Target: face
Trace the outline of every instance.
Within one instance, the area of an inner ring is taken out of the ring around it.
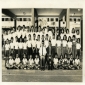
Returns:
[[[38,58],[37,54],[36,57],[37,58]]]
[[[31,60],[32,59],[32,55],[30,55]]]

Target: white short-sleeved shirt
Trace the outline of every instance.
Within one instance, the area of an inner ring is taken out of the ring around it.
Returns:
[[[25,43],[23,43],[23,49],[27,49],[27,42]]]
[[[24,59],[23,57],[23,64],[26,64],[27,63],[27,59],[26,58]]]
[[[76,43],[76,49],[80,49],[81,47],[80,43]]]
[[[29,59],[29,63],[31,66],[34,62],[33,59]]]
[[[72,48],[72,42],[68,42],[67,44],[69,48]]]
[[[14,61],[13,59],[9,59],[9,64],[12,65],[13,65]]]
[[[7,44],[5,46],[5,50],[9,50],[10,46],[11,45]]]
[[[9,34],[8,37],[9,40],[11,40],[12,34]]]
[[[19,45],[19,43],[17,42],[13,43],[15,44],[15,49],[18,49]]]
[[[51,40],[52,46],[55,46],[56,44],[56,40],[54,39]]]
[[[16,64],[19,64],[20,62],[20,58],[16,58],[15,61]]]
[[[35,61],[35,64],[39,64],[39,58],[36,59],[36,57],[34,61]]]
[[[23,47],[23,43],[19,43],[19,49],[22,49]]]
[[[39,49],[41,45],[41,42],[40,41],[36,41],[37,48]]]
[[[64,34],[61,33],[61,39],[63,39],[64,35]]]
[[[4,35],[4,41],[6,41],[8,37],[8,35]]]
[[[14,49],[14,43],[10,43],[10,48],[13,49]]]
[[[36,40],[32,40],[32,46],[35,47],[36,47]]]
[[[76,38],[80,38],[80,35],[76,35]]]
[[[63,47],[66,47],[67,43],[67,41],[65,40],[61,41],[63,42]]]
[[[58,47],[62,46],[61,45],[61,40],[57,40],[56,42]]]
[[[54,64],[57,64],[58,63],[58,59],[56,58],[54,58]]]
[[[46,48],[47,48],[49,44],[48,45],[49,41],[47,40],[45,40],[45,44]]]
[[[80,62],[80,60],[79,59],[75,59],[75,63],[78,65]]]
[[[26,46],[31,47],[32,41],[31,40],[29,41],[28,39],[27,44],[28,45]]]
[[[22,36],[23,39],[26,35],[26,31],[23,31]]]
[[[67,41],[70,34],[66,34],[67,38]]]

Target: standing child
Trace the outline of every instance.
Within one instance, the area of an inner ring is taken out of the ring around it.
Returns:
[[[81,46],[79,37],[77,40],[76,47],[77,54],[79,57],[80,58]]]
[[[72,44],[72,52],[73,58],[76,58],[76,36],[74,34],[73,36],[72,39],[73,37]]]
[[[58,58],[60,58],[61,52],[61,38],[62,37],[58,36],[58,40],[56,41],[57,47],[56,45],[57,50]]]
[[[64,35],[62,43],[62,48],[63,46],[62,50],[62,54],[65,55],[66,52],[67,54],[67,37],[68,36]]]
[[[69,35],[67,44],[68,50],[68,58],[70,58],[70,54],[72,54],[72,44],[71,35],[70,37]]]

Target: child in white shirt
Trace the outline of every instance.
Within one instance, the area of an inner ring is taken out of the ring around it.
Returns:
[[[16,54],[15,63],[15,68],[18,69],[20,68],[20,59],[18,55],[19,54]]]
[[[80,39],[78,37],[77,41],[76,46],[77,55],[80,57],[81,48]]]
[[[58,69],[58,64],[59,62],[57,57],[58,57],[56,53],[55,56],[53,60],[53,65],[54,63],[53,67],[54,65],[54,69]]]
[[[25,53],[22,61],[23,65],[23,69],[26,69],[27,67],[27,59]]]
[[[29,69],[33,69],[34,67],[34,61],[32,57],[32,55],[30,55],[29,62]]]
[[[81,68],[79,56],[77,54],[74,62],[75,68],[76,69],[80,69]]]
[[[39,62],[39,58],[37,54],[36,54],[34,62],[35,64],[35,69],[39,69],[40,65]]]

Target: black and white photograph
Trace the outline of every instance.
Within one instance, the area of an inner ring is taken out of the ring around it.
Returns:
[[[83,12],[83,8],[2,8],[1,20],[2,28],[2,82],[82,82],[82,76],[83,56]]]

